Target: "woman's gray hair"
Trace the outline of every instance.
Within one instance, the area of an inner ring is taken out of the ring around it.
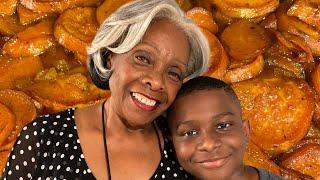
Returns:
[[[176,24],[176,25],[182,29],[188,38],[190,49],[190,53],[187,70],[188,70],[188,79],[201,75],[207,71],[208,67],[210,50],[207,40],[199,28],[189,19],[185,15],[185,14],[174,0],[135,0],[121,7],[107,18],[105,20],[101,25],[88,50],[88,64],[89,72],[94,83],[100,88],[105,89],[109,89],[109,84],[108,82],[112,72],[106,65],[107,57],[111,52],[119,54],[128,52],[129,51],[140,42],[150,24],[154,19],[165,18]]]

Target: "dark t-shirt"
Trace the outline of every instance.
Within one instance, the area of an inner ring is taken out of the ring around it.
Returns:
[[[76,125],[74,119],[74,109],[68,109],[68,110],[55,114],[42,116],[37,119],[23,128],[10,155],[3,173],[3,179],[13,180],[26,179],[79,179],[90,180],[95,178],[87,164],[81,148]],[[150,179],[187,179],[190,177],[180,166],[175,158],[172,144],[168,138],[164,134],[164,147],[161,153],[161,159],[158,166],[153,175]]]
[[[258,171],[259,177],[260,180],[282,180],[282,178],[270,172],[263,169],[255,169]]]

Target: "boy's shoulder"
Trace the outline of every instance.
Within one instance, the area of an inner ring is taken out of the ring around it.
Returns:
[[[283,179],[279,176],[263,169],[259,169],[257,168],[258,173],[259,175],[259,179],[262,180],[281,180]]]

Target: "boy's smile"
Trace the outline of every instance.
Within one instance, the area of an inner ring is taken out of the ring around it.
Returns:
[[[189,172],[194,175],[199,179],[236,179],[244,173],[244,166],[242,161],[249,133],[249,128],[247,122],[242,123],[241,114],[241,107],[222,89],[219,90],[214,89],[210,90],[197,90],[186,95],[179,97],[176,100],[169,115],[169,122],[173,141],[180,164]]]

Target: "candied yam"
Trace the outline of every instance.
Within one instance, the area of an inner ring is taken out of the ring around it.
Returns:
[[[131,1],[132,0],[105,0],[97,9],[96,14],[97,22],[100,24],[102,24],[105,19],[114,12],[121,6]]]
[[[20,4],[19,4],[17,8],[17,11],[19,16],[20,24],[25,25],[27,25],[35,22],[45,18],[48,17],[54,16],[54,14],[52,13],[40,13],[34,12],[26,8]]]
[[[11,110],[0,102],[0,146],[2,146],[4,142],[5,142],[7,138],[10,134],[13,129],[14,129],[15,125],[16,122],[15,117]]]
[[[228,16],[236,18],[251,18],[260,17],[265,15],[273,11],[277,8],[279,4],[279,0],[212,0],[213,4],[217,7],[217,9]]]
[[[54,30],[54,34],[57,40],[61,45],[70,50],[83,56],[86,56],[86,49],[89,45],[93,39],[98,28],[98,25],[96,21],[95,12],[95,8],[86,7],[84,8],[78,8],[70,9],[61,14],[56,23],[55,29]],[[81,61],[83,64],[87,64],[85,62]]]
[[[258,75],[263,71],[264,63],[264,59],[262,55],[259,55],[254,61],[250,63],[240,67],[231,69],[228,69],[224,77],[224,81],[228,82],[229,83],[239,82],[245,80],[250,79],[257,76]]]
[[[60,46],[55,46],[51,48],[44,53],[40,55],[41,60],[45,69],[53,67],[59,72],[65,72],[69,71],[72,67],[79,66],[79,63],[73,60],[73,54],[69,53],[71,52],[66,52],[64,48]]]
[[[225,74],[229,64],[229,60],[227,55],[222,45],[217,37],[209,31],[205,29],[202,28],[202,31],[207,39],[210,47],[210,51],[209,64],[210,64],[208,70],[205,75],[208,76],[220,79],[222,79]]]
[[[305,0],[296,0],[292,6],[288,9],[287,14],[290,16],[294,16],[306,23],[314,27],[319,31],[320,29],[320,10],[318,7],[314,7]]]
[[[41,60],[37,57],[14,58],[2,57],[0,57],[0,75],[1,73],[0,80],[0,90],[3,89],[10,88],[14,88],[14,81],[20,79],[20,78],[33,77],[42,69],[42,65]]]
[[[176,1],[182,10],[186,11],[185,12],[190,10],[191,8],[192,10],[193,5],[193,1],[191,0],[176,0]]]
[[[284,167],[298,171],[304,174],[305,174],[309,175],[316,179],[320,179],[320,144],[314,143],[308,143],[295,150],[291,153],[286,155],[286,158],[281,159],[280,163],[279,164]]]
[[[2,16],[6,16],[14,14],[14,13],[16,10],[18,0],[3,0],[1,1],[0,2],[0,15]]]
[[[272,29],[276,30],[277,28],[277,20],[275,14],[276,13],[272,13],[266,17],[261,23],[260,21],[260,26],[265,28]]]
[[[304,137],[307,138],[315,138],[320,139],[320,129],[313,123],[312,123],[306,136]]]
[[[287,32],[298,35],[307,35],[316,40],[320,40],[320,32],[317,31],[307,24],[295,17],[287,15],[287,10],[289,9],[290,5],[290,3],[288,2],[283,2],[276,11],[275,13],[277,20],[277,26],[278,30]]]
[[[318,64],[312,73],[311,78],[311,82],[316,91],[319,96],[320,94],[320,64]]]
[[[12,147],[17,136],[20,132],[23,126],[24,126],[30,122],[35,118],[37,114],[36,109],[33,102],[29,96],[28,96],[24,93],[20,91],[16,91],[7,89],[5,90],[1,90],[0,93],[0,103],[4,104],[7,107],[12,111],[15,116],[15,124],[14,128],[10,133],[10,134],[7,138],[1,149],[4,150],[6,147],[8,151]]]
[[[57,0],[49,1],[31,0],[20,0],[20,2],[22,5],[28,9],[32,10],[33,12],[44,13],[61,13],[66,10],[69,9],[79,6],[97,6],[100,2],[100,0]],[[82,15],[80,14],[79,14],[77,15]]]
[[[56,109],[61,109],[79,104],[85,104],[94,102],[109,97],[110,94],[109,91],[105,91],[97,88],[94,84],[88,82],[87,77],[79,73],[75,74],[67,75],[58,75],[55,79],[49,80],[40,80],[31,85],[22,88],[23,92],[24,91],[40,103],[43,104],[48,111]],[[52,91],[53,88],[56,91]]]
[[[19,19],[18,18],[15,14],[11,16],[0,16],[0,33],[6,36],[12,36],[23,30],[25,27],[19,23]]]
[[[302,139],[307,133],[310,126],[314,109],[314,94],[310,87],[304,80],[287,77],[279,75],[275,75],[273,71],[265,71],[260,75],[253,79],[236,83],[232,85],[241,102],[243,113],[243,119],[248,119],[252,128],[250,139],[264,151],[271,155],[275,155],[286,151]]]
[[[211,12],[203,8],[197,7],[195,7],[188,11],[187,11],[186,15],[191,19],[200,27],[208,30],[212,33],[214,34],[217,33],[218,29],[218,28],[217,24],[213,21],[213,18]]]
[[[52,30],[53,30],[53,23],[55,23],[51,20],[45,20],[47,21],[42,21],[39,23],[33,26],[27,28],[23,31],[17,34],[16,36],[12,38],[4,45],[2,50],[3,54],[8,55],[11,57],[19,57],[36,56],[41,54],[51,47],[55,44],[55,42]]]
[[[256,145],[252,142],[250,141],[247,146],[246,150],[244,154],[243,160],[244,164],[250,166],[258,168],[266,169],[266,170],[276,174],[279,175],[280,175],[280,168],[277,164],[270,160],[268,156]]]
[[[241,20],[235,23],[234,23],[229,26],[222,32],[221,37],[221,41],[229,55],[234,59],[240,61],[247,61],[256,57],[264,52],[267,47],[271,44],[271,40],[265,29],[254,23],[249,22],[245,20]]]

